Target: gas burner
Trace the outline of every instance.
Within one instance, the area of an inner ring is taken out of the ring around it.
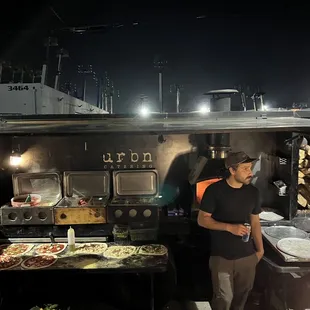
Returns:
[[[110,204],[107,208],[107,223],[118,223],[122,224],[135,223],[155,222],[158,221],[159,215],[159,209],[157,205],[115,205],[117,204],[112,205]]]
[[[152,197],[126,197],[122,198],[118,197],[114,197],[111,202],[111,204],[116,205],[157,205],[158,203],[158,198]]]

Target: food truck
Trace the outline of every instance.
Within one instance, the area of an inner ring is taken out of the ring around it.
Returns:
[[[309,173],[310,147],[310,113],[306,111],[263,112],[259,111],[238,112],[226,110],[204,114],[160,114],[144,116],[129,115],[14,116],[2,118],[0,131],[1,239],[0,271],[1,277],[0,289],[3,309],[12,309],[19,304],[29,307],[63,302],[63,309],[85,309],[77,307],[85,302],[91,310],[91,303],[103,302],[115,309],[163,309],[172,300],[211,300],[212,286],[208,265],[210,244],[208,231],[197,226],[197,217],[200,201],[206,187],[226,176],[224,161],[228,152],[241,150],[258,159],[253,168],[254,176],[252,182],[261,192],[263,213],[260,214],[266,254],[258,266],[255,290],[259,295],[258,303],[261,309],[305,309],[310,307],[307,291],[310,285],[309,206],[310,200]]]

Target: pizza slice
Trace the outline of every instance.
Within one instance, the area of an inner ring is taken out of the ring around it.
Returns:
[[[57,259],[58,258],[54,255],[40,255],[32,257],[31,257],[23,261],[21,265],[24,269],[32,270],[48,268],[49,267],[56,263]]]
[[[0,258],[0,270],[6,270],[11,269],[20,265],[22,261],[22,258],[20,257],[16,257],[4,255],[1,255]]]
[[[145,255],[166,255],[168,252],[167,248],[163,245],[159,244],[151,244],[147,245],[144,245],[139,248],[138,254]]]
[[[107,248],[108,249],[104,252],[104,256],[109,259],[124,259],[136,253],[136,247],[134,246],[111,246]]]
[[[59,254],[65,250],[67,245],[62,243],[53,243],[51,244],[42,244],[36,247],[36,253],[39,254],[48,254],[55,255]]]

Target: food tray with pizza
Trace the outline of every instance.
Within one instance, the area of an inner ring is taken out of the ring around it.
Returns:
[[[0,271],[3,270],[13,269],[14,268],[18,266],[22,263],[23,259],[20,257],[16,257],[4,255],[0,255]]]
[[[109,247],[108,247],[106,251],[104,253],[104,257],[108,259],[124,259],[135,254],[136,254],[137,248],[138,247],[132,246],[121,246],[113,245]]]
[[[24,269],[30,270],[34,270],[47,268],[55,264],[57,260],[57,256],[53,255],[38,255],[36,256],[30,257],[26,259],[21,263],[21,267]]]
[[[80,255],[78,254],[85,255],[85,254],[92,255],[103,255],[103,254],[106,250],[108,247],[106,243],[87,243],[83,244],[80,244],[76,245],[76,250],[75,248],[74,254]]]
[[[50,244],[42,244],[35,247],[35,252],[38,254],[47,254],[56,255],[61,253],[66,249],[67,245],[63,243],[52,243]]]
[[[168,249],[163,245],[159,244],[150,244],[148,245],[144,245],[140,246],[138,250],[138,254],[143,255],[149,255],[160,256],[165,255],[168,253]]]
[[[14,244],[4,244],[0,245],[0,255],[15,256],[22,256],[31,251],[34,245],[32,244],[21,244],[18,243]]]

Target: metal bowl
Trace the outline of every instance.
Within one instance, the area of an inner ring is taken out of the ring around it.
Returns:
[[[304,231],[300,229],[296,228],[292,226],[272,226],[274,227],[269,227],[265,229],[265,233],[271,237],[278,239],[289,238],[297,238],[306,239],[308,236],[308,234]]]

